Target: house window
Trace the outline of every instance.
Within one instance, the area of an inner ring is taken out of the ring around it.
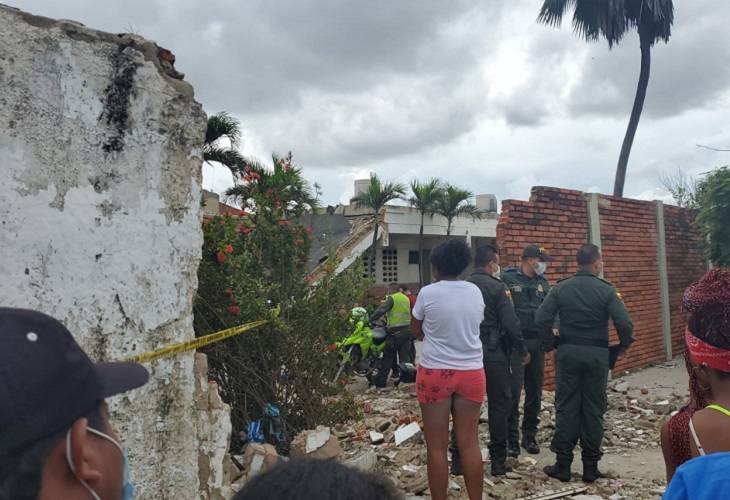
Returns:
[[[382,248],[382,282],[398,282],[398,261],[397,250],[392,248]]]
[[[420,259],[419,258],[419,253],[416,249],[416,251],[409,251],[409,264],[419,264]]]

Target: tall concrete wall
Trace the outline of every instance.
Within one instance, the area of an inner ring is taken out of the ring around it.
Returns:
[[[202,238],[200,222],[201,190],[201,150],[206,118],[199,104],[194,101],[192,88],[172,69],[169,53],[138,37],[97,32],[73,23],[52,21],[0,6],[0,285],[1,305],[39,309],[63,321],[94,360],[112,360],[193,338],[192,305]],[[194,402],[193,353],[149,364],[152,377],[147,387],[111,401],[112,420],[130,451],[133,478],[141,499],[188,499],[198,488],[197,411]]]
[[[682,353],[686,317],[681,306],[681,297],[685,288],[704,274],[706,267],[701,250],[701,237],[692,224],[696,211],[644,201],[585,193],[578,191],[547,187],[534,187],[529,201],[504,200],[497,232],[502,267],[519,265],[522,249],[529,243],[541,243],[557,261],[548,265],[547,277],[552,282],[571,275],[576,271],[575,252],[580,245],[590,241],[601,247],[604,260],[604,277],[618,288],[635,325],[635,343],[626,359],[617,363],[617,370],[642,367]],[[545,387],[553,388],[555,371],[548,361],[545,376]],[[618,340],[612,330],[612,343]],[[665,296],[667,303],[661,304]]]

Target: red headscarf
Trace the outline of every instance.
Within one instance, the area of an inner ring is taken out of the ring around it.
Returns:
[[[693,359],[699,364],[721,371],[730,372],[730,270],[720,269],[713,269],[699,280],[688,287],[683,297],[683,305],[692,315],[690,323],[686,329],[685,336],[688,348]]]

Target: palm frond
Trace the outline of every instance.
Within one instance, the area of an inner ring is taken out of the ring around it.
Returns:
[[[435,214],[439,203],[443,196],[444,183],[439,179],[433,178],[426,181],[422,182],[417,179],[413,179],[409,184],[411,189],[412,195],[408,200],[409,204],[418,210],[419,212],[431,215]]]
[[[473,193],[469,190],[461,188],[448,184],[444,188],[442,196],[438,203],[437,212],[448,220],[452,220],[457,217],[464,216],[470,216],[476,219],[480,219],[483,213],[473,204],[468,201],[473,197]]]
[[[248,160],[236,150],[214,146],[205,145],[203,149],[203,158],[205,162],[217,162],[222,164],[227,167],[236,175],[244,168],[248,165]]]
[[[235,118],[224,112],[220,112],[210,116],[207,121],[207,127],[206,131],[205,144],[211,145],[223,137],[229,138],[231,144],[231,148],[235,148],[239,147],[241,140],[240,122]]]
[[[356,208],[363,209],[370,209],[375,213],[379,212],[388,202],[398,199],[402,199],[405,195],[406,187],[403,183],[395,181],[390,181],[383,183],[376,174],[372,173],[370,177],[370,183],[366,190],[352,197],[350,201]]]

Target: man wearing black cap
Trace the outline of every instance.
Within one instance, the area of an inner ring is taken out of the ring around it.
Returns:
[[[129,481],[127,455],[110,425],[108,412],[104,399],[145,385],[149,376],[145,368],[135,363],[93,363],[62,324],[49,316],[30,310],[0,308],[0,499],[27,500],[43,500],[92,498],[96,500],[133,499],[133,487]]]
[[[522,426],[522,445],[528,453],[535,454],[539,453],[540,449],[536,436],[541,408],[542,391],[544,378],[544,352],[552,347],[543,346],[534,327],[535,314],[548,293],[550,286],[544,275],[547,262],[551,262],[555,259],[547,254],[543,246],[535,244],[526,246],[522,254],[521,267],[508,269],[501,274],[501,279],[509,288],[514,306],[531,360],[529,364],[523,367],[520,356],[513,353],[512,358],[513,385],[512,404],[509,421],[508,455],[513,456],[520,455],[519,438],[519,402],[523,384],[525,392],[524,412]]]

